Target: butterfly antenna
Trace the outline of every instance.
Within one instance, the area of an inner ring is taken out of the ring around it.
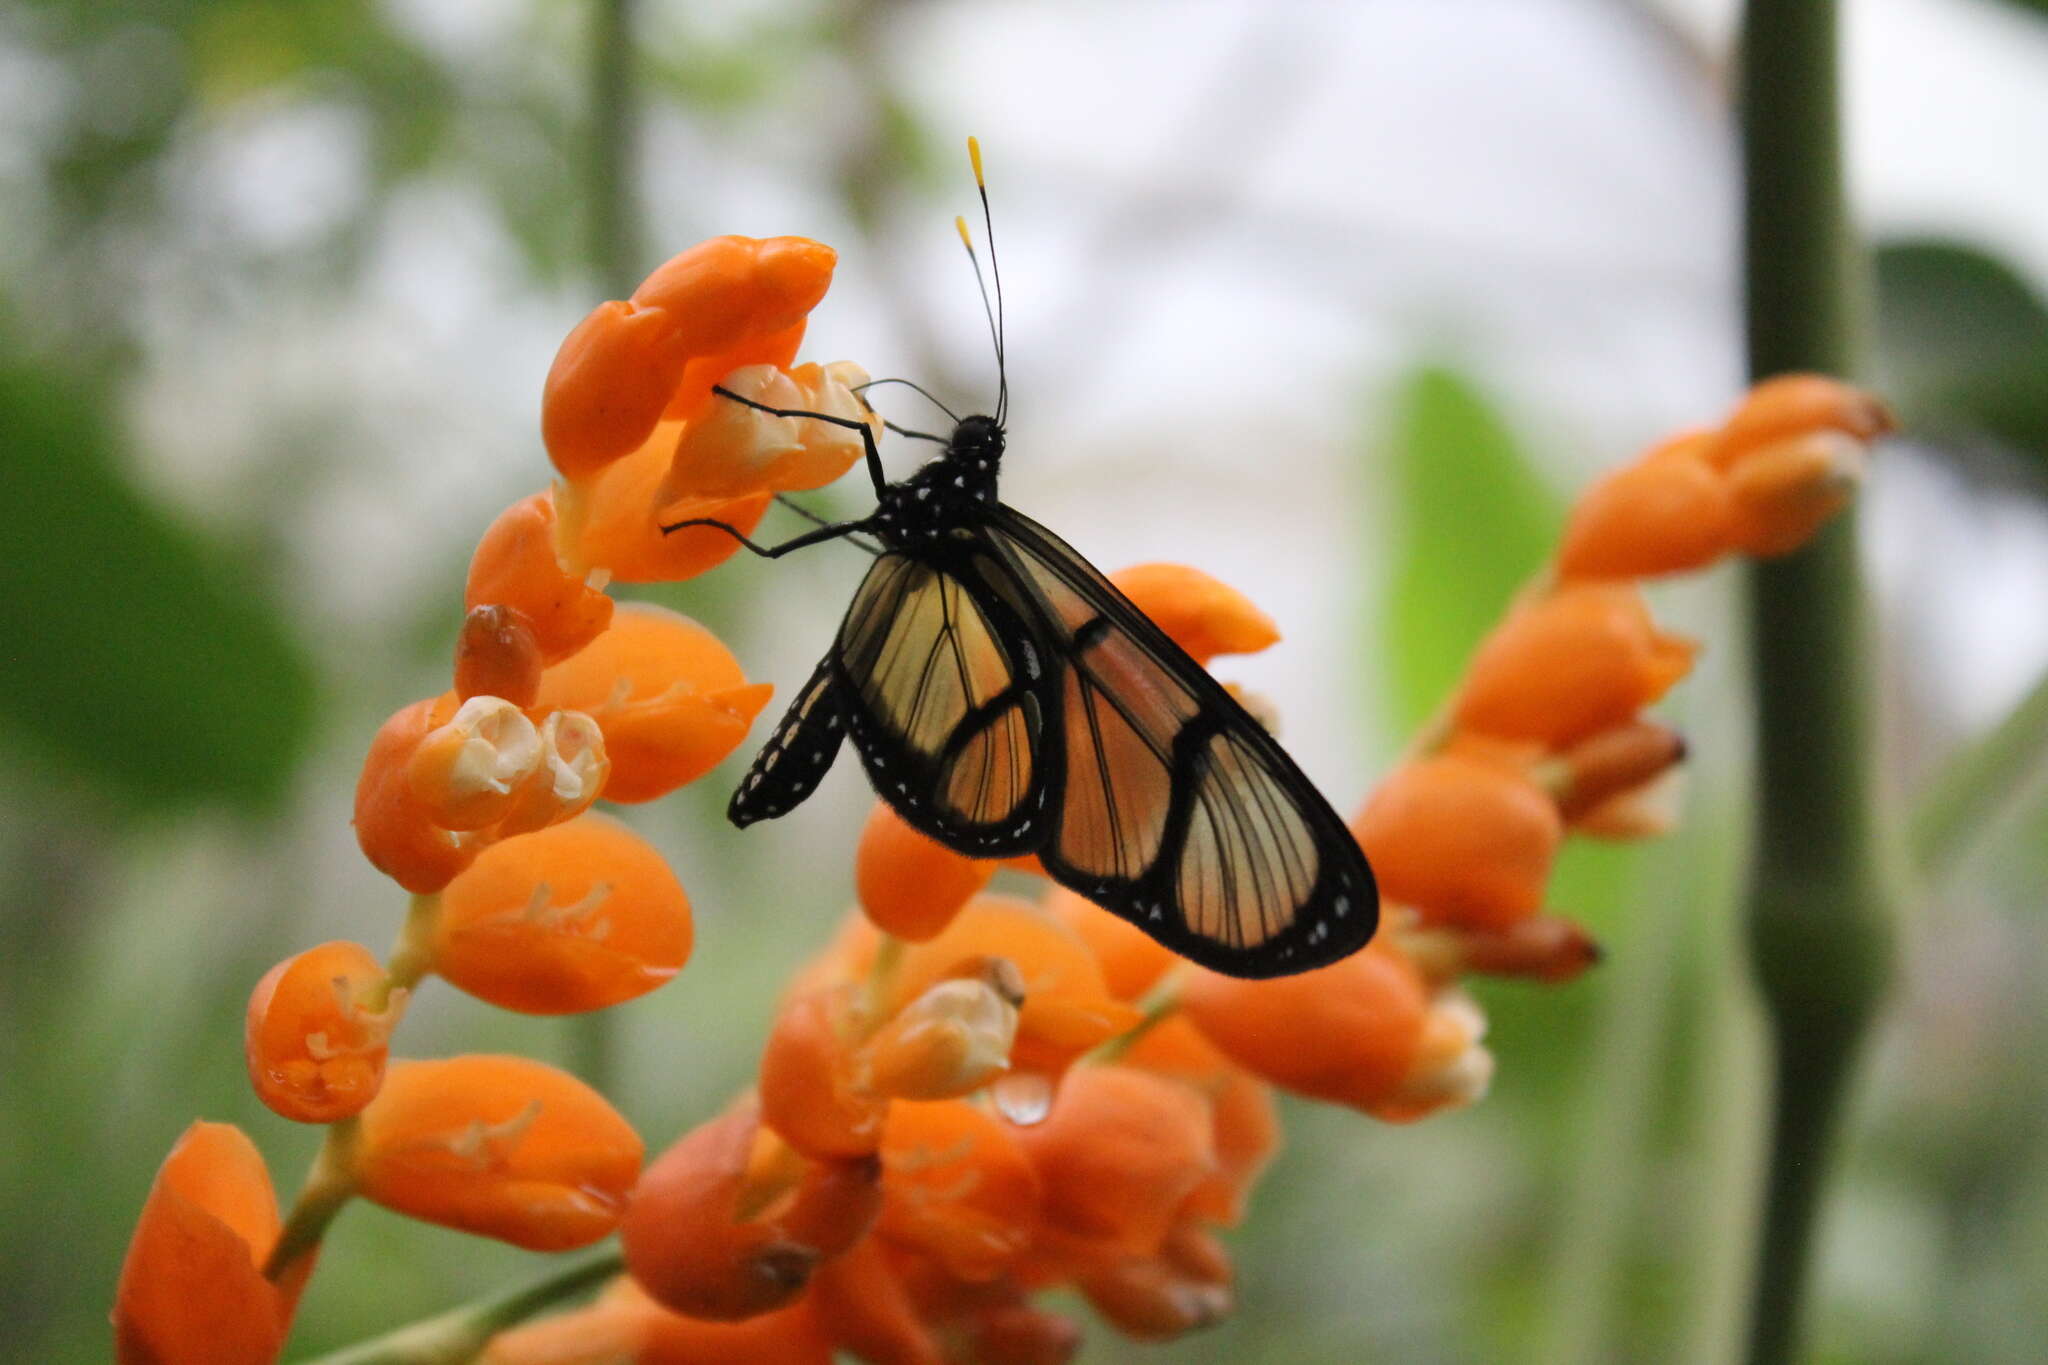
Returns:
[[[981,195],[981,225],[989,238],[989,274],[995,278],[995,307],[989,307],[989,288],[981,278],[981,262],[975,258],[975,245],[967,233],[967,219],[954,219],[952,223],[961,233],[961,241],[967,245],[967,259],[975,264],[975,283],[981,287],[981,308],[989,317],[989,336],[995,340],[995,422],[1000,425],[1010,413],[1010,369],[1004,355],[1004,268],[995,256],[995,217],[989,213],[989,183],[981,170],[981,138],[970,136],[967,140],[967,158],[975,170],[975,192]]]

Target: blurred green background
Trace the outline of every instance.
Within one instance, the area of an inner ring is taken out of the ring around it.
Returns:
[[[1015,418],[1005,494],[1105,565],[1180,558],[1244,587],[1282,622],[1284,644],[1226,670],[1277,701],[1289,741],[1340,807],[1356,802],[1550,541],[1572,490],[1671,427],[1714,419],[1739,390],[1731,136],[1722,71],[1732,3],[1515,0],[1449,5],[640,3],[10,3],[0,11],[0,1165],[0,1355],[45,1363],[105,1359],[105,1316],[127,1231],[162,1153],[194,1116],[236,1121],[257,1138],[287,1198],[318,1139],[262,1110],[241,1075],[242,1002],[270,962],[328,937],[387,944],[404,904],[356,854],[347,812],[363,744],[390,710],[443,686],[468,549],[496,511],[546,479],[535,423],[541,378],[562,333],[662,257],[712,233],[808,233],[839,246],[843,264],[805,353],[920,379],[953,402],[986,402],[993,366],[950,216],[972,207],[961,138],[987,148],[1009,303]],[[1242,1310],[1227,1326],[1163,1349],[1092,1335],[1088,1361],[1728,1361],[1738,1350],[1760,1146],[1759,1034],[1736,948],[1748,719],[1730,570],[1657,591],[1660,613],[1710,648],[1670,705],[1695,751],[1683,830],[1639,849],[1572,848],[1551,899],[1607,941],[1608,964],[1567,989],[1483,985],[1500,1073],[1485,1104],[1408,1129],[1290,1104],[1287,1149],[1237,1234]],[[1849,17],[1851,176],[1877,250],[1876,377],[1907,420],[1865,496],[1866,556],[1879,613],[1885,797],[1906,829],[1948,765],[2035,689],[2048,659],[2048,21],[2037,3],[1869,0]],[[1862,1078],[1822,1239],[1811,1357],[1830,1362],[2036,1361],[2048,1334],[2047,838],[2037,736],[1999,746],[2015,798],[1941,840],[1900,843],[1909,893],[1898,986]],[[674,986],[621,1011],[616,1100],[657,1148],[746,1083],[778,985],[842,912],[865,792],[848,764],[797,817],[740,836],[720,816],[740,760],[631,819],[669,853],[697,903],[698,957]],[[361,1208],[342,1216],[301,1313],[293,1357],[333,1348],[533,1273],[540,1258]],[[793,687],[821,649],[859,563],[830,550],[647,593],[718,627],[754,674]],[[507,1049],[567,1060],[569,1027],[503,1014],[430,984],[400,1034],[407,1054]]]

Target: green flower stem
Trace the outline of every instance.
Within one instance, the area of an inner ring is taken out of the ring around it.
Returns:
[[[1989,823],[2009,800],[2048,767],[2048,681],[2045,675],[1996,727],[1949,760],[1914,813],[1910,833],[1915,870],[1930,881],[1939,877],[1968,849],[1974,836]]]
[[[388,959],[381,995],[372,1004],[378,1011],[388,1007],[391,996],[398,991],[411,992],[433,968],[432,940],[441,905],[439,893],[414,894],[411,900],[407,916]]]
[[[329,1125],[324,1143],[283,1225],[278,1240],[264,1264],[263,1274],[274,1282],[280,1280],[301,1258],[317,1248],[334,1218],[357,1193],[352,1168],[360,1120],[351,1117]]]
[[[1187,975],[1186,964],[1176,964],[1165,972],[1136,1004],[1141,1015],[1131,1028],[1101,1044],[1091,1055],[1090,1060],[1103,1064],[1114,1063],[1154,1028],[1179,1011],[1182,991]]]
[[[495,1335],[589,1290],[623,1270],[622,1254],[615,1247],[568,1264],[517,1289],[471,1303],[363,1343],[307,1361],[302,1365],[463,1365],[475,1359]]]
[[[1853,516],[1844,515],[1800,553],[1752,567],[1749,577],[1750,636],[1757,714],[1756,829],[1747,910],[1751,954],[1765,1008],[1774,1082],[1768,1177],[1752,1303],[1748,1359],[1754,1365],[1789,1361],[1796,1348],[1815,1223],[1852,1064],[1886,987],[1891,953],[1889,894],[1879,873],[1871,790],[1870,685]],[[1843,195],[1838,117],[1836,0],[1749,0],[1740,39],[1740,111],[1745,185],[1745,277],[1749,370],[1754,379],[1792,370],[1853,374],[1862,291]]]
[[[587,171],[590,262],[600,284],[610,297],[625,298],[638,283],[643,258],[634,170],[640,142],[633,26],[634,0],[596,0],[590,71],[590,118]]]

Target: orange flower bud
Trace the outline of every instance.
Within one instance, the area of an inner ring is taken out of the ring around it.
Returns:
[[[1610,473],[1582,494],[1571,514],[1557,558],[1557,572],[1562,579],[1630,579],[1688,571],[1704,567],[1734,548],[1735,505],[1727,480],[1706,458],[1709,432],[1687,432],[1664,443],[1634,463]]]
[[[507,838],[571,820],[589,808],[608,785],[612,769],[604,734],[592,718],[578,711],[560,710],[548,715],[537,730],[540,759],[512,792],[505,811],[491,833],[493,838]]]
[[[464,701],[479,696],[499,696],[519,707],[530,706],[536,697],[543,663],[533,626],[516,608],[493,604],[476,606],[468,612],[458,637],[454,667],[454,691]]]
[[[680,422],[665,419],[639,448],[605,468],[594,480],[580,486],[580,513],[574,533],[578,562],[602,567],[614,580],[633,583],[684,581],[717,566],[739,551],[739,541],[716,528],[696,527],[664,535],[661,525],[698,517],[723,521],[745,534],[754,530],[773,498],[764,492],[731,499],[700,499],[665,507],[661,487],[683,428]]]
[[[920,1314],[880,1238],[869,1238],[820,1268],[811,1287],[810,1300],[827,1335],[837,1345],[860,1360],[895,1365],[944,1365],[947,1358]]]
[[[1629,584],[1573,583],[1515,610],[1478,648],[1454,707],[1456,727],[1492,737],[1562,746],[1624,722],[1658,698],[1689,670],[1695,647],[1690,641],[1658,631],[1638,590]]]
[[[1477,1003],[1454,986],[1434,993],[1413,1063],[1399,1085],[1367,1107],[1367,1112],[1386,1122],[1412,1122],[1444,1109],[1462,1107],[1484,1097],[1495,1069],[1492,1054],[1481,1045],[1487,1022]]]
[[[1063,1079],[1048,1118],[1040,1125],[1015,1130],[1018,1142],[1036,1167],[1042,1184],[1044,1219],[1050,1230],[1122,1255],[1148,1257],[1159,1250],[1184,1200],[1217,1168],[1209,1104],[1189,1087],[1150,1072],[1122,1066],[1089,1065],[1072,1069]]]
[[[856,855],[856,890],[862,907],[874,924],[885,932],[913,942],[927,941],[941,932],[961,908],[989,883],[996,864],[962,855],[913,829],[885,802],[876,802],[862,831]]]
[[[689,354],[677,343],[675,320],[666,310],[611,299],[597,306],[569,332],[556,354],[543,388],[542,438],[554,466],[570,481],[586,480],[636,447],[660,418],[682,376]]]
[[[405,1005],[405,990],[388,991],[385,971],[369,950],[355,943],[336,941],[320,945],[277,964],[259,982],[248,1003],[245,1025],[245,1057],[251,1082],[259,1098],[278,1115],[300,1122],[332,1123],[355,1114],[374,1098],[383,1079],[390,1031]]]
[[[475,857],[477,844],[435,823],[428,809],[415,793],[408,768],[422,740],[456,712],[453,695],[419,701],[392,715],[372,740],[355,793],[354,820],[359,844],[371,864],[417,895],[439,890]]]
[[[1158,1256],[1128,1259],[1082,1276],[1077,1285],[1093,1307],[1123,1334],[1138,1341],[1167,1341],[1219,1322],[1234,1312],[1233,1271],[1226,1253],[1211,1235],[1191,1225],[1176,1226]]]
[[[1280,640],[1276,624],[1243,594],[1200,570],[1177,564],[1151,563],[1129,567],[1112,574],[1110,580],[1190,656],[1205,666],[1217,655],[1259,652]]]
[[[994,1279],[1029,1244],[1040,1208],[1040,1178],[1007,1125],[968,1102],[949,1100],[925,1103],[903,1101],[891,1106],[882,1146],[885,1200],[879,1227],[889,1238],[933,1257],[951,1275],[970,1282]]]
[[[1558,916],[1534,916],[1497,931],[1469,931],[1445,926],[1402,933],[1403,949],[1431,975],[1447,978],[1463,972],[1536,980],[1555,985],[1572,980],[1601,960],[1603,950],[1581,925]]]
[[[1868,449],[1861,441],[1834,431],[1824,431],[1750,449],[1742,454],[1728,475],[1736,508],[1734,538],[1739,547],[1753,555],[1768,557],[1789,553],[1808,542],[1824,523],[1846,506],[1864,477],[1868,463]]]
[[[1232,1226],[1244,1220],[1251,1190],[1279,1148],[1281,1132],[1270,1088],[1231,1062],[1186,1018],[1175,1014],[1145,1032],[1121,1058],[1124,1064],[1176,1078],[1210,1100],[1217,1169],[1196,1187],[1183,1206],[1182,1214]]]
[[[1398,1092],[1417,1061],[1429,1015],[1429,989],[1418,970],[1381,935],[1362,951],[1329,966],[1293,976],[1257,981],[1240,980],[1197,969],[1183,983],[1182,1010],[1206,1037],[1238,1065],[1292,1093],[1368,1111]]]
[[[721,236],[671,258],[646,279],[628,302],[609,302],[594,310],[565,340],[546,379],[541,430],[552,461],[567,478],[582,479],[637,447],[674,402],[691,359],[730,353],[764,336],[783,344],[825,292],[837,256],[831,249],[802,238],[753,239]]]
[[[1732,469],[1759,448],[1823,432],[1837,432],[1865,444],[1895,429],[1896,423],[1884,405],[1873,396],[1837,380],[1817,374],[1792,373],[1773,377],[1754,386],[1714,437],[1707,457],[1719,468]]]
[[[873,1159],[805,1164],[793,1186],[777,1172],[756,1180],[752,1172],[757,1135],[765,1136],[753,1106],[741,1106],[685,1135],[646,1170],[620,1231],[626,1262],[633,1276],[659,1303],[693,1317],[734,1322],[787,1306],[801,1295],[820,1262],[846,1251],[872,1221],[880,1206],[879,1163]]]
[[[747,684],[736,659],[710,631],[681,614],[641,603],[621,607],[610,630],[578,655],[549,669],[543,676],[540,706],[585,711],[601,726],[612,770],[604,794],[608,800],[631,803],[653,800],[704,774],[738,745],[773,691],[771,684]]]
[[[1121,1000],[1137,1001],[1181,958],[1126,920],[1105,910],[1067,888],[1054,886],[1045,903],[1047,911],[1081,938],[1101,967],[1109,992]]]
[[[1571,827],[1574,832],[1589,837],[1613,841],[1632,841],[1663,836],[1677,826],[1685,788],[1685,771],[1674,767],[1645,784],[1618,793],[1572,818]]]
[[[675,256],[649,274],[630,297],[637,306],[667,309],[679,318],[683,340],[691,357],[730,357],[746,348],[769,344],[781,350],[759,352],[764,360],[771,354],[794,353],[806,315],[819,303],[829,286],[838,256],[832,248],[798,235],[758,239],[731,236],[712,239]]]
[[[612,618],[614,602],[601,588],[563,570],[556,543],[557,513],[551,493],[540,492],[510,506],[485,532],[471,561],[465,593],[465,609],[471,611],[487,605],[515,609],[530,626],[543,662],[552,663],[574,654],[605,631]]]
[[[861,1051],[862,1072],[866,1087],[873,1093],[908,1100],[945,1100],[972,1093],[1007,1070],[1018,1027],[1019,1007],[1023,1000],[1021,979],[1007,959],[995,959],[980,974],[938,982],[886,1021]]]
[[[1024,994],[1011,1064],[1021,1072],[1057,1074],[1076,1057],[1136,1024],[1139,1011],[1108,994],[1101,968],[1078,936],[1034,905],[1006,897],[986,895],[975,898],[936,939],[907,948],[892,982],[889,1011],[899,1009],[938,981],[959,974],[963,965],[998,957],[1010,960],[1022,979]]]
[[[798,995],[788,1003],[777,1018],[764,1052],[758,1081],[762,1121],[799,1152],[814,1158],[847,1158],[873,1154],[881,1140],[887,1101],[856,1086],[854,1043],[864,1021],[855,1013],[856,988],[843,986]]]
[[[1552,865],[1565,829],[1552,798],[1523,773],[1455,751],[1403,764],[1385,778],[1351,823],[1351,829],[1374,866],[1383,899],[1416,907],[1427,920],[1496,928],[1539,911]]]
[[[734,371],[748,366],[763,365],[786,370],[792,366],[807,329],[807,321],[799,321],[783,331],[752,336],[730,350],[694,358],[685,367],[682,379],[663,414],[664,421],[681,423],[701,417],[713,404],[712,390]]]
[[[495,1337],[479,1359],[479,1365],[731,1365],[735,1362],[769,1362],[773,1365],[832,1365],[833,1351],[809,1305],[803,1302],[741,1323],[710,1322],[676,1313],[655,1302],[629,1277],[621,1276],[591,1305],[518,1328]]]
[[[1078,1355],[1083,1341],[1079,1327],[1069,1319],[1018,1302],[977,1308],[951,1327],[965,1345],[964,1357],[981,1365],[1066,1365]]]
[[[201,1122],[189,1126],[160,1167],[139,1218],[121,1270],[113,1314],[119,1365],[269,1365],[281,1352],[292,1309],[291,1294],[265,1280],[259,1268],[279,1236],[280,1219],[269,1176],[256,1147],[233,1125]]]
[[[441,828],[458,831],[478,830],[500,822],[512,806],[515,789],[542,766],[542,747],[536,727],[514,703],[491,694],[465,700],[448,721],[423,737],[407,762],[407,775],[413,794],[430,821]]]
[[[864,456],[865,446],[857,430],[809,418],[782,417],[742,402],[727,400],[712,403],[683,428],[654,504],[665,510],[682,500],[727,499],[761,493],[815,489],[838,478]],[[842,362],[830,366],[806,365],[788,373],[772,365],[746,365],[724,375],[718,385],[745,400],[778,410],[815,412],[852,421],[866,421],[879,431],[880,416],[869,412],[850,390],[869,378],[858,366]]]
[[[1643,787],[1673,769],[1686,755],[1686,742],[1677,731],[1650,721],[1636,720],[1581,741],[1548,765],[1559,811],[1567,821],[1574,821],[1617,796]]]
[[[443,1060],[394,1062],[377,1099],[364,1112],[352,1159],[360,1194],[401,1214],[539,1250],[561,1250],[600,1240],[616,1227],[640,1167],[643,1150],[639,1137],[598,1093],[569,1074],[518,1056],[469,1055]]]
[[[429,942],[433,969],[461,989],[502,1008],[533,1014],[563,1014],[606,1008],[643,995],[670,980],[689,958],[693,942],[691,904],[661,854],[622,823],[588,812],[566,824],[508,839],[489,848],[445,889]]]

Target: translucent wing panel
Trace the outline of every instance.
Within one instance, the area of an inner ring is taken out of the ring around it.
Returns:
[[[1199,713],[1197,701],[1159,672],[1158,666],[1129,638],[1103,626],[1085,626],[1065,681],[1063,716],[1067,754],[1067,787],[1061,811],[1057,849],[1060,858],[1083,874],[1134,882],[1157,860],[1173,802],[1172,752],[1175,735]]]
[[[1009,854],[1030,846],[1031,826],[1043,807],[1041,735],[1045,709],[1028,681],[1019,681],[1013,661],[1022,659],[1034,680],[1040,665],[1028,626],[1003,599],[1018,594],[1002,563],[973,558],[958,569],[977,578],[972,587],[957,574],[896,553],[880,559],[857,595],[840,633],[840,664],[855,736],[876,787],[917,829],[972,853]]]
[[[1317,886],[1320,863],[1315,837],[1280,778],[1239,738],[1227,732],[1211,737],[1193,768],[1191,817],[1179,851],[1175,879],[1182,915],[1192,932],[1239,949],[1257,948],[1292,926]]]
[[[960,725],[1010,687],[1011,670],[985,616],[957,578],[909,561],[890,574],[886,589],[893,597],[894,611],[873,614],[863,628],[851,630],[846,642],[847,665],[868,707],[890,730],[920,755],[937,758]]]
[[[1371,869],[1340,819],[1283,750],[1235,700],[1068,545],[1011,509],[998,507],[990,540],[1012,561],[1014,579],[1034,593],[1059,682],[1064,786],[1053,809],[1054,835],[1040,857],[1054,878],[1144,929],[1172,949],[1215,969],[1243,976],[1271,976],[1326,965],[1365,944],[1377,923],[1377,897]]]
[[[952,810],[977,823],[997,822],[1010,816],[1030,792],[1033,735],[1021,705],[1005,705],[987,723],[963,734],[946,769],[945,800]]]

